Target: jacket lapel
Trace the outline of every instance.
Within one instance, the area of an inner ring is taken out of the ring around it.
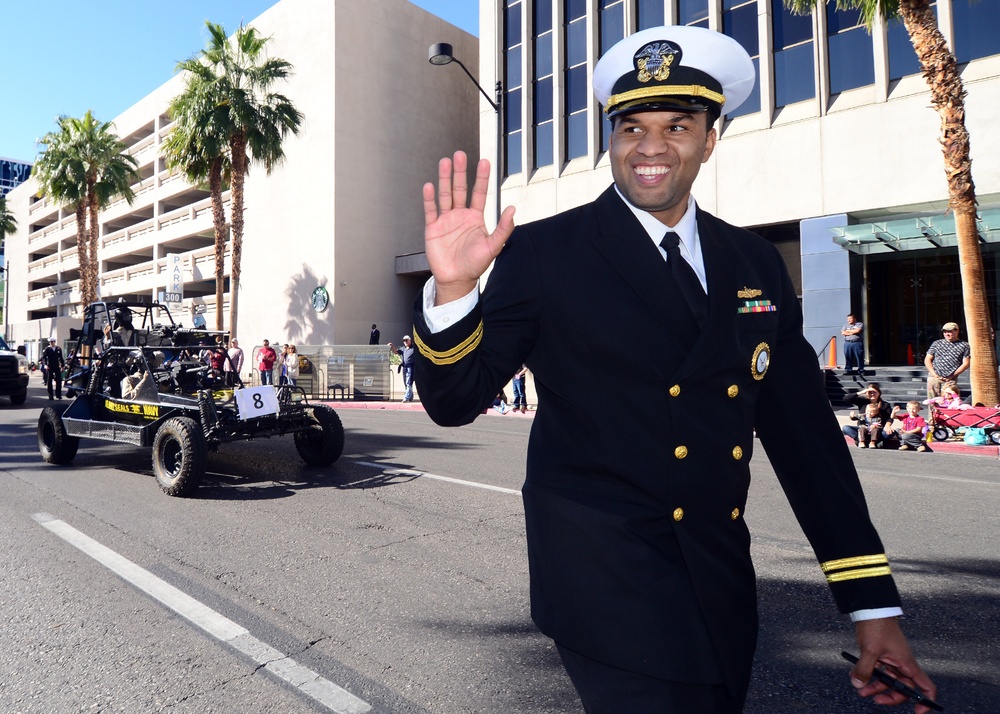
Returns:
[[[591,239],[596,248],[622,278],[639,296],[659,323],[658,327],[666,334],[679,337],[696,335],[699,328],[670,276],[662,256],[634,215],[622,201],[612,185],[596,201],[599,231],[592,233]],[[691,344],[684,344],[684,349],[689,351]]]
[[[736,253],[732,248],[730,238],[720,224],[699,208],[697,212],[698,233],[705,267],[709,298],[709,314],[696,343],[676,375],[678,379],[686,377],[701,366],[712,362],[720,350],[727,349],[725,337],[735,334],[736,327],[733,300],[735,293],[736,274],[734,260]]]

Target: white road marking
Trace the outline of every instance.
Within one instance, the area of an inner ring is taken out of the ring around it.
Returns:
[[[521,496],[521,491],[517,490],[443,476],[416,470],[387,468],[385,464],[363,461],[357,461],[356,463],[360,465],[375,468],[382,469],[385,474],[389,475],[412,476],[427,478],[490,490]]]
[[[35,521],[71,545],[82,551],[137,588],[185,618],[209,634],[247,656],[270,673],[298,689],[304,694],[337,714],[363,714],[372,710],[372,706],[255,637],[246,629],[64,522],[46,513],[37,513],[32,516]]]

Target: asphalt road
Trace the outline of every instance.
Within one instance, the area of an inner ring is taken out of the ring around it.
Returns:
[[[227,445],[209,458],[209,474],[194,499],[167,498],[152,477],[148,450],[85,440],[72,467],[49,467],[38,458],[34,432],[39,409],[47,403],[34,380],[27,405],[15,408],[0,399],[0,709],[6,712],[539,712],[582,712],[550,642],[535,630],[529,618],[521,486],[530,419],[487,415],[462,430],[440,429],[421,412],[341,409],[348,436],[344,457],[329,469],[305,468],[288,438]],[[998,553],[1000,473],[996,460],[968,456],[852,450],[904,598],[907,630],[918,655],[940,688],[948,712],[1000,713],[1000,557]],[[883,711],[853,695],[839,651],[854,649],[851,625],[835,611],[823,578],[761,451],[753,459],[754,484],[747,510],[758,573],[762,627],[747,713],[842,713]]]

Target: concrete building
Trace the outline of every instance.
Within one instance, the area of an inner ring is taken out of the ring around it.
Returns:
[[[502,203],[515,205],[521,223],[590,201],[612,182],[606,149],[609,126],[589,87],[596,59],[625,34],[659,24],[692,24],[724,32],[742,43],[757,64],[758,83],[748,102],[718,124],[721,141],[693,187],[699,205],[729,222],[749,228],[773,241],[783,253],[802,299],[807,336],[818,351],[839,331],[851,309],[861,314],[867,326],[869,360],[876,364],[904,364],[921,356],[947,320],[964,324],[953,221],[947,214],[948,197],[939,142],[939,117],[930,106],[929,92],[902,23],[876,24],[871,35],[859,23],[858,11],[837,11],[834,2],[806,17],[792,16],[778,0],[481,0],[480,67],[484,87],[502,79],[505,88]],[[941,29],[957,56],[965,85],[974,174],[981,210],[982,247],[994,326],[1000,312],[1000,137],[994,129],[1000,119],[1000,37],[994,30],[1000,22],[1000,3],[938,0],[935,7]],[[492,111],[481,116],[481,145],[489,147],[496,133]]]
[[[404,0],[282,0],[250,23],[273,39],[268,51],[293,63],[294,75],[280,89],[305,116],[302,131],[285,144],[286,161],[269,175],[260,167],[253,168],[247,180],[239,333],[245,347],[264,339],[310,345],[367,344],[371,323],[379,323],[385,342],[410,331],[412,301],[424,277],[421,184],[436,177],[438,158],[459,147],[478,156],[478,90],[465,76],[428,65],[426,48],[434,41],[448,42],[475,72],[478,39]],[[121,199],[100,213],[99,293],[104,299],[131,298],[153,300],[168,287],[167,255],[176,256],[181,267],[183,299],[174,316],[190,326],[196,310],[210,327],[215,325],[213,234],[208,193],[167,170],[160,148],[171,127],[167,105],[184,87],[178,75],[114,119],[115,129],[138,161],[141,178],[133,206]],[[74,211],[37,197],[33,180],[12,191],[8,202],[21,230],[7,241],[11,267],[9,336],[34,350],[52,335],[63,341],[80,320],[80,295]],[[328,306],[318,311],[311,302],[314,291],[328,294]],[[227,281],[224,313],[228,327],[230,285]]]

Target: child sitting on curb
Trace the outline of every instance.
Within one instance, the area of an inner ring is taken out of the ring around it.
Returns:
[[[902,418],[902,425],[898,432],[901,443],[899,450],[910,450],[916,448],[917,451],[924,452],[930,451],[924,440],[928,428],[924,418],[920,416],[921,406],[919,402],[914,400],[907,403],[907,411],[906,416]],[[897,419],[900,409],[897,405],[893,410],[893,417]]]
[[[884,424],[884,420],[881,415],[879,405],[874,403],[869,403],[865,409],[864,415],[858,417],[858,447],[874,449],[879,442],[880,434]]]

